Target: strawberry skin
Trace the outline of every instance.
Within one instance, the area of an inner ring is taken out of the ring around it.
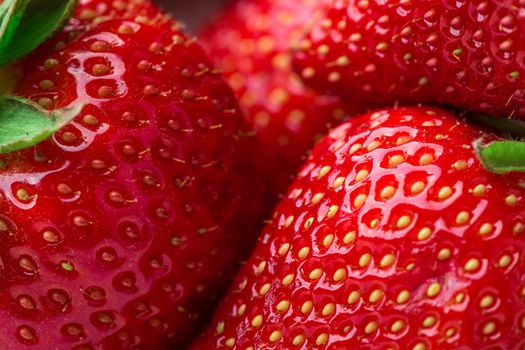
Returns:
[[[525,204],[524,175],[512,174],[505,176],[488,173],[480,164],[473,150],[473,143],[481,139],[488,142],[497,138],[468,125],[443,110],[428,108],[403,108],[392,110],[382,110],[350,121],[336,129],[318,144],[284,199],[274,212],[273,221],[264,230],[257,248],[237,278],[214,318],[212,325],[192,349],[365,349],[369,350],[492,349],[521,349],[525,344]]]
[[[320,1],[302,0],[297,1],[279,0],[242,0],[232,3],[217,20],[204,29],[200,37],[211,58],[215,59],[218,65],[222,67],[229,82],[240,101],[240,105],[249,123],[259,135],[260,143],[257,157],[264,166],[263,170],[273,194],[281,194],[286,190],[308,151],[316,141],[344,119],[360,110],[365,111],[363,107],[354,102],[345,103],[334,97],[321,96],[306,88],[292,69],[291,62],[290,46],[299,40],[306,26],[325,0]]]
[[[322,91],[361,97],[367,100],[380,103],[405,102],[424,102],[437,103],[506,118],[525,119],[525,64],[523,59],[525,46],[525,0],[482,1],[466,0],[456,1],[434,0],[415,1],[407,0],[338,0],[327,8],[321,19],[302,43],[296,59],[297,68],[307,83]]]
[[[16,94],[32,99],[48,109],[62,108],[74,103],[84,103],[85,107],[76,120],[47,141],[33,148],[0,157],[0,348],[9,350],[29,347],[36,349],[179,349],[189,342],[209,316],[216,297],[228,283],[240,254],[250,246],[260,205],[252,193],[258,190],[251,161],[251,139],[231,91],[217,74],[201,48],[181,32],[178,25],[146,1],[93,0],[81,2],[74,17],[58,36],[23,62],[25,72]]]

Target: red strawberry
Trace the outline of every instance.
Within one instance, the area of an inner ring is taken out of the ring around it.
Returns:
[[[258,133],[261,141],[258,158],[264,166],[264,176],[268,178],[273,192],[280,193],[285,191],[303,160],[303,156],[319,138],[349,115],[355,113],[360,107],[353,103],[343,104],[338,98],[321,96],[305,88],[300,80],[292,71],[291,64],[290,45],[301,37],[305,26],[311,19],[324,1],[302,0],[298,1],[280,0],[242,0],[233,4],[213,23],[203,31],[201,39],[212,57],[223,67],[249,122]]]
[[[222,291],[235,267],[238,253],[247,250],[259,203],[253,203],[252,192],[257,189],[249,159],[251,145],[232,92],[215,72],[202,49],[179,30],[179,26],[146,1],[84,0],[78,7],[75,17],[58,36],[23,62],[25,72],[17,91],[18,95],[32,99],[49,110],[81,102],[88,103],[76,120],[47,141],[25,150],[1,156],[0,193],[0,349],[20,349],[30,345],[35,349],[151,349],[178,348],[188,342],[207,318],[216,295]]]
[[[385,349],[412,350],[449,349],[522,349],[525,340],[525,174],[513,173],[505,176],[489,173],[479,162],[473,150],[473,142],[496,140],[495,136],[469,126],[443,110],[428,108],[402,108],[395,110],[382,110],[351,121],[336,129],[317,146],[285,198],[275,211],[272,223],[264,230],[258,247],[240,274],[216,315],[211,327],[193,349]]]
[[[458,108],[487,113],[500,117],[525,119],[525,40],[525,0],[503,0],[499,1],[471,0],[450,1],[440,0],[413,1],[409,0],[337,0],[326,12],[302,44],[302,50],[298,52],[297,67],[307,83],[321,90],[345,95],[358,96],[374,102],[426,102],[448,104]]]

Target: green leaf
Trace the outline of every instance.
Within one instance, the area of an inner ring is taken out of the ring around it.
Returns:
[[[0,7],[0,66],[3,66],[20,58],[29,53],[45,41],[60,28],[73,13],[78,0],[5,0]]]
[[[77,104],[70,108],[54,111],[50,115],[38,105],[28,100],[14,97],[0,97],[0,153],[6,153],[34,146],[52,135],[57,131],[69,123],[82,111],[83,104]]]
[[[474,144],[478,157],[487,170],[493,173],[500,174],[505,174],[511,172],[525,172],[525,142],[517,141],[497,141],[499,142],[494,142],[484,145],[479,141]]]

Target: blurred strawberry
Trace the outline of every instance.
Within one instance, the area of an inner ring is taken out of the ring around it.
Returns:
[[[297,54],[297,67],[306,82],[320,91],[349,96],[358,96],[373,103],[414,102],[424,102],[445,104],[459,108],[506,118],[525,119],[525,40],[525,0],[486,1],[482,0],[463,0],[459,1],[437,0],[412,1],[408,0],[336,0],[326,11],[300,46],[301,50]]]
[[[331,128],[364,107],[351,101],[344,103],[337,98],[321,96],[304,87],[299,78],[292,72],[290,48],[303,34],[305,26],[310,23],[323,1],[302,0],[298,1],[278,0],[240,0],[232,5],[213,23],[201,33],[201,38],[211,57],[222,67],[244,110],[248,121],[260,136],[261,143],[257,157],[263,166],[264,176],[268,179],[273,196],[285,191],[297,169],[303,161],[304,157],[313,144]]]

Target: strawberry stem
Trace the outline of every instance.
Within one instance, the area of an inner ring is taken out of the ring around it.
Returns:
[[[480,161],[488,171],[498,174],[506,174],[512,172],[525,172],[525,142],[515,141],[498,141],[483,145],[480,141],[474,144],[476,152]]]

